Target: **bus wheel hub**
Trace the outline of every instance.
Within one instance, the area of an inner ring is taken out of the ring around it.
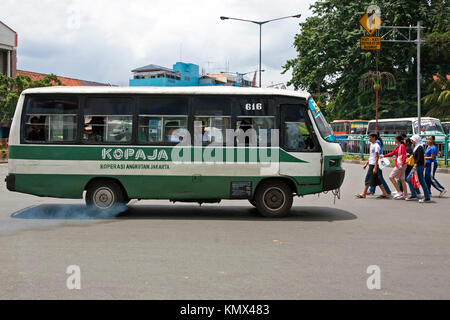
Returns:
[[[274,210],[278,209],[284,205],[284,197],[283,193],[280,189],[276,188],[274,188],[267,191],[264,197],[264,201],[267,207]]]
[[[113,204],[114,200],[114,196],[113,191],[107,188],[103,188],[96,191],[94,195],[94,199],[95,203],[98,207],[104,208],[108,208],[109,207]]]

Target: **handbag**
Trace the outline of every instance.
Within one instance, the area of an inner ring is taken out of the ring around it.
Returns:
[[[407,163],[407,165],[412,166],[414,166],[415,161],[414,163],[414,157],[411,155],[408,160]]]
[[[417,173],[415,170],[412,176],[411,175],[410,181],[414,189],[418,189],[420,188],[420,184]]]

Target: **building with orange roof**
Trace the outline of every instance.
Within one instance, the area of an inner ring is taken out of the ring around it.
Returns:
[[[107,84],[90,81],[64,77],[58,76],[57,77],[63,86],[111,86],[111,84]],[[17,70],[17,75],[27,76],[33,81],[42,80],[48,75],[46,74],[21,70]]]

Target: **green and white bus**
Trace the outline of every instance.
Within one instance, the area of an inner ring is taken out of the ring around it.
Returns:
[[[85,198],[87,204],[101,210],[128,203],[131,199],[165,199],[175,202],[217,203],[224,199],[247,199],[263,216],[276,217],[287,215],[292,205],[293,197],[319,193],[339,189],[343,182],[345,173],[341,166],[343,153],[323,115],[309,94],[285,90],[223,87],[138,88],[132,87],[51,87],[25,90],[20,97],[11,127],[9,143],[9,173],[6,180],[8,190],[44,197],[79,199]]]

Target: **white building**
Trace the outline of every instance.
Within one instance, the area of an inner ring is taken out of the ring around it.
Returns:
[[[18,41],[17,33],[6,25],[0,21],[0,73],[10,77],[15,77],[17,68],[17,57],[16,52]]]

